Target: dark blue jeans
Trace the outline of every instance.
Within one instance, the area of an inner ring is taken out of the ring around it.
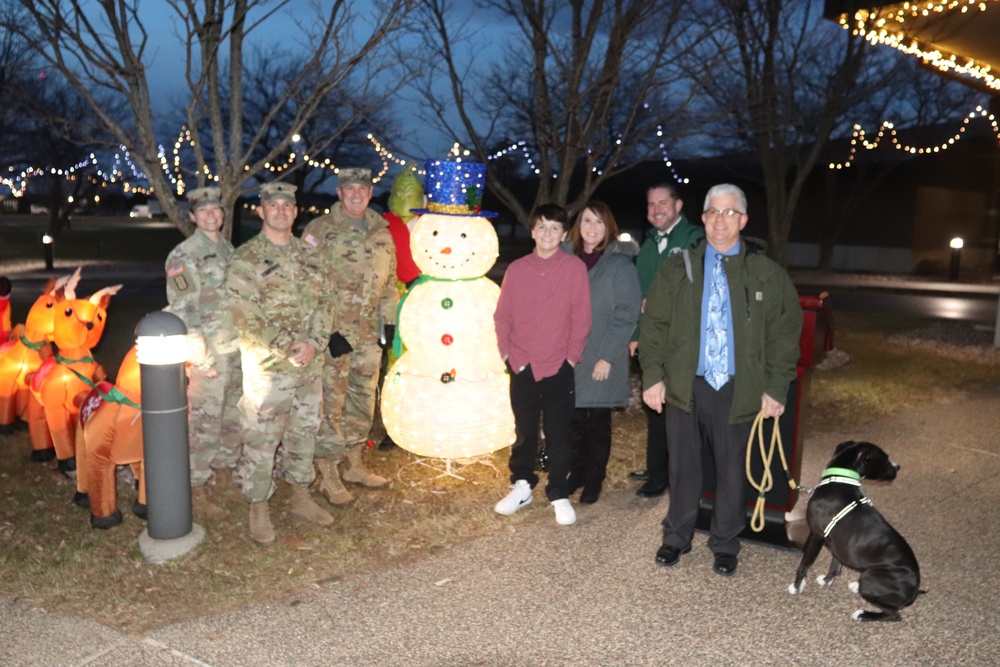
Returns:
[[[548,481],[546,487],[546,495],[550,502],[568,497],[567,477],[569,473],[572,457],[569,434],[569,426],[575,407],[575,384],[573,368],[566,361],[555,375],[535,381],[529,365],[517,374],[511,372],[510,394],[516,429],[516,439],[510,457],[511,483],[521,479],[527,480],[533,489],[540,480],[534,469],[537,454],[540,417],[543,420],[548,460]]]

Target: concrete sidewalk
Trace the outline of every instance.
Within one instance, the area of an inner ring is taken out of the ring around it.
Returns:
[[[828,567],[829,555],[821,555],[801,596],[786,593],[799,558],[797,553],[745,542],[737,575],[728,579],[713,574],[705,534],[696,534],[694,549],[673,568],[656,567],[653,560],[668,499],[641,500],[629,491],[611,495],[592,506],[578,506],[579,522],[573,527],[558,527],[550,516],[392,568],[316,585],[290,598],[131,635],[76,618],[47,613],[10,600],[0,600],[0,666],[129,667],[150,665],[232,667],[405,665],[409,666],[748,665],[994,666],[1000,662],[999,524],[1000,489],[1000,382],[950,403],[924,406],[860,428],[809,438],[805,443],[801,480],[806,487],[815,484],[836,443],[846,439],[867,439],[882,445],[903,468],[894,484],[864,486],[874,503],[909,541],[921,562],[923,597],[903,612],[902,623],[858,624],[849,616],[864,603],[846,587],[856,577],[848,572],[829,589],[820,589],[813,580]]]

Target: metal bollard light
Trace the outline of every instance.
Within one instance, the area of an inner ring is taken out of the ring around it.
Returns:
[[[185,364],[188,354],[186,338],[187,329],[180,318],[170,313],[159,311],[146,315],[137,325],[137,357],[140,367],[140,382],[142,395],[143,445],[147,506],[147,530],[140,539],[140,548],[148,560],[162,562],[186,553],[200,542],[204,535],[204,529],[192,523],[192,514],[188,434],[188,406],[185,381]]]

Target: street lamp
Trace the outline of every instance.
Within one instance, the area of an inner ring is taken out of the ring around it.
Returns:
[[[54,238],[46,232],[42,237],[43,247],[44,251],[45,269],[49,271],[54,270],[54,248],[53,250]]]
[[[174,314],[157,311],[145,316],[136,327],[143,421],[143,449],[147,504],[147,527],[139,539],[140,550],[149,562],[160,563],[185,554],[199,544],[204,537],[204,529],[192,521],[188,434],[188,405],[186,392],[185,363],[188,357],[187,330],[182,320]]]
[[[949,273],[949,281],[957,281],[959,274],[960,261],[961,257],[961,252],[964,245],[964,240],[960,237],[955,237],[950,241],[951,255]]]

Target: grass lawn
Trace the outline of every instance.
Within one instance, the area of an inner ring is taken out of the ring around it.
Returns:
[[[106,532],[89,528],[88,511],[72,505],[73,485],[48,464],[29,463],[27,433],[0,435],[0,595],[20,598],[45,609],[79,614],[125,630],[138,631],[191,617],[270,600],[355,572],[387,566],[499,530],[513,530],[525,522],[551,519],[547,503],[537,503],[502,521],[491,509],[507,488],[507,450],[458,470],[465,480],[443,477],[400,448],[384,453],[371,448],[366,455],[372,468],[393,481],[385,490],[351,489],[358,499],[352,506],[332,508],[337,523],[327,530],[292,521],[285,512],[288,488],[280,482],[271,509],[279,542],[268,548],[257,547],[248,537],[247,508],[235,490],[222,500],[231,517],[220,521],[199,521],[208,532],[205,541],[189,555],[164,565],[152,566],[142,558],[136,542],[144,524],[128,512],[135,493],[129,484],[119,484],[119,506],[126,518],[123,524]],[[907,320],[839,315],[837,335],[838,347],[853,356],[851,363],[830,371],[813,373],[801,427],[804,437],[847,428],[864,437],[864,423],[920,402],[954,397],[983,383],[997,381],[997,356],[957,363],[935,346],[900,347],[886,336],[923,323]],[[614,443],[605,493],[631,493],[636,484],[627,480],[628,470],[644,467],[645,417],[639,409],[614,414]]]

